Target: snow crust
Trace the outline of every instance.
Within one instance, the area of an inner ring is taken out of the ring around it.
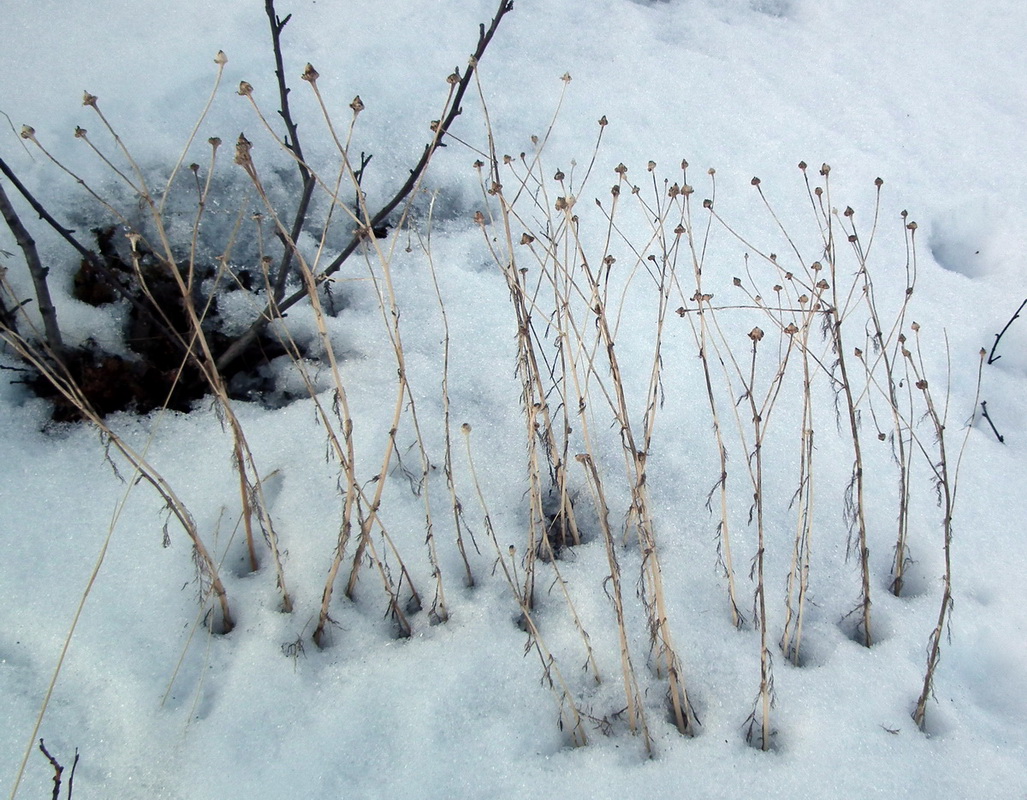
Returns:
[[[1024,601],[1027,452],[1027,321],[1011,325],[980,389],[1005,443],[977,416],[961,467],[953,549],[955,603],[925,735],[911,721],[941,596],[941,519],[925,466],[918,469],[908,596],[887,593],[896,497],[890,448],[868,435],[874,610],[879,642],[868,650],[852,640],[848,613],[859,595],[858,566],[846,560],[842,497],[852,458],[825,385],[818,390],[820,486],[803,667],[775,655],[775,751],[764,754],[745,744],[743,727],[759,685],[758,631],[732,628],[716,563],[715,521],[702,506],[719,471],[693,338],[677,316],[670,320],[664,348],[666,398],[650,460],[650,486],[678,651],[701,724],[697,737],[682,738],[664,714],[661,682],[646,677],[656,755],[650,760],[619,718],[585,748],[570,748],[500,572],[484,531],[457,428],[471,425],[479,476],[502,544],[521,542],[525,521],[524,426],[515,369],[516,331],[506,285],[471,217],[483,204],[469,150],[452,143],[432,163],[427,187],[438,194],[432,248],[452,341],[449,378],[460,493],[481,550],[470,557],[478,585],[464,588],[440,474],[429,479],[451,620],[439,626],[416,614],[412,638],[397,641],[370,569],[350,602],[337,590],[329,646],[319,651],[310,640],[339,523],[338,473],[309,399],[273,411],[243,403],[237,408],[267,485],[296,611],[281,613],[272,568],[245,572],[230,440],[208,403],[188,414],[118,415],[111,426],[149,457],[190,508],[223,563],[238,626],[220,638],[203,627],[189,543],[172,522],[163,548],[165,509],[148,487],[118,480],[95,431],[48,423],[49,408],[3,372],[0,515],[0,787],[12,786],[72,620],[109,531],[114,530],[38,733],[64,764],[78,747],[77,793],[114,798],[382,797],[455,798],[692,796],[1010,798],[1027,794],[1027,605]],[[949,442],[961,442],[974,409],[978,361],[1024,298],[1027,198],[1025,5],[1009,0],[925,3],[833,0],[518,0],[480,64],[483,89],[500,153],[531,151],[531,135],[545,135],[563,90],[566,95],[544,153],[551,170],[585,169],[604,114],[610,119],[583,204],[608,195],[619,161],[641,183],[649,160],[674,181],[684,157],[699,196],[708,196],[707,167],[716,167],[718,212],[770,248],[785,252],[749,181],[756,174],[787,229],[815,247],[816,235],[797,162],[830,163],[833,198],[868,222],[879,176],[885,180],[874,274],[882,308],[896,309],[903,289],[903,208],[918,222],[919,280],[910,316],[922,325],[927,372],[949,406]],[[266,19],[251,2],[106,2],[102,8],[41,0],[7,8],[0,38],[0,107],[16,128],[30,123],[54,154],[115,195],[109,175],[71,135],[76,124],[101,132],[80,101],[83,88],[95,94],[141,164],[158,174],[171,168],[211,88],[216,51],[229,54],[224,86],[198,140],[247,132],[286,195],[291,174],[235,86],[248,79],[270,115],[277,103]],[[286,63],[305,146],[313,160],[330,160],[334,150],[299,72],[311,61],[340,120],[357,93],[364,102],[353,150],[374,153],[365,186],[371,206],[387,198],[419,155],[445,98],[445,75],[465,62],[495,2],[284,2]],[[376,292],[354,263],[339,275],[347,306],[329,322],[350,393],[363,480],[371,479],[389,430],[396,372]],[[605,675],[597,687],[580,668],[582,648],[556,589],[542,598],[539,617],[577,696],[599,717],[620,711],[618,652],[601,541],[592,540],[560,564]],[[393,260],[410,379],[420,415],[439,419],[442,325],[432,279],[417,244]],[[766,479],[774,541],[768,556],[771,638],[781,631],[792,519],[798,404],[788,400],[769,457],[784,466]],[[6,131],[0,151],[44,202],[81,226],[99,217],[75,183]],[[400,470],[387,476],[382,511],[423,589],[430,585],[421,500]],[[70,296],[75,259],[40,228],[62,323],[73,339],[116,340],[116,322]],[[652,297],[630,292],[620,340],[634,408],[640,411],[652,353]],[[733,512],[743,612],[751,618],[748,568],[757,548],[744,501]],[[727,298],[744,249],[720,232],[707,279]],[[481,101],[470,93],[452,133],[485,147]],[[50,792],[49,764],[33,752],[17,796],[38,797]],[[13,239],[3,230],[2,260],[16,289],[30,295]],[[238,291],[225,310],[240,329],[256,299]],[[623,471],[616,435],[604,431],[603,470]],[[298,307],[290,318],[298,335],[316,340],[311,313]],[[226,221],[249,197],[241,182],[226,189]],[[614,525],[622,525],[629,498],[625,488],[611,488]],[[641,559],[626,547],[622,565],[631,597]],[[645,675],[646,630],[636,619],[630,635]],[[404,464],[416,465],[412,432],[406,422],[399,435]],[[424,431],[432,463],[442,463],[442,429]],[[745,494],[742,449],[735,445],[736,491]]]

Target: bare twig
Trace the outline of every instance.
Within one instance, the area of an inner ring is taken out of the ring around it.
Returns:
[[[47,280],[49,270],[42,265],[34,240],[23,224],[17,212],[11,203],[1,183],[0,186],[0,211],[24,255],[34,287],[48,345],[53,352],[59,355],[63,349],[63,343],[54,306],[49,291]]]
[[[419,183],[434,153],[453,122],[462,110],[460,104],[479,63],[504,16],[513,10],[513,0],[500,0],[499,6],[488,28],[480,24],[478,44],[458,82],[448,113],[434,126],[433,138],[425,147],[420,159],[412,169],[408,178],[395,194],[369,221],[367,227],[373,229],[381,225]],[[309,295],[305,286],[277,303],[277,314],[267,306],[251,325],[219,358],[217,364],[219,370],[223,370],[238,358],[254,342],[261,331],[278,315]],[[338,255],[316,278],[319,284],[336,272],[365,239],[364,231],[357,231]]]
[[[274,278],[274,301],[279,302],[284,294],[286,282],[289,275],[294,252],[293,242],[297,241],[303,228],[316,181],[305,163],[298,132],[298,128],[291,114],[288,97],[291,90],[286,83],[281,45],[281,33],[291,18],[291,14],[279,19],[275,11],[274,0],[265,0],[265,9],[270,25],[280,100],[280,114],[288,131],[283,145],[294,154],[301,182],[302,190],[288,241],[281,237],[284,247],[283,255]]]
[[[1017,310],[999,333],[995,335],[995,341],[988,356],[987,363],[990,364],[994,363],[1001,358],[1001,355],[995,355],[995,351],[1002,337],[1006,332],[1015,320],[1019,318],[1019,314],[1027,305],[1027,299],[1025,299],[1018,308]]]

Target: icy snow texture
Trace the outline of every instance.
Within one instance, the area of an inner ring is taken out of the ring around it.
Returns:
[[[868,651],[847,638],[839,621],[859,593],[855,564],[845,564],[840,492],[852,460],[845,437],[833,437],[830,404],[821,407],[818,464],[827,493],[820,502],[805,668],[775,660],[777,752],[765,756],[745,745],[741,729],[758,687],[757,633],[731,629],[713,553],[713,521],[701,506],[717,470],[690,334],[674,326],[665,345],[667,405],[659,418],[649,474],[677,644],[702,727],[696,739],[681,739],[660,715],[662,683],[646,677],[658,758],[650,762],[624,730],[580,750],[566,749],[535,655],[525,656],[515,606],[497,573],[465,468],[460,467],[461,494],[483,552],[472,559],[479,587],[464,591],[448,525],[437,524],[452,620],[433,627],[419,614],[411,641],[393,641],[374,575],[365,570],[355,604],[336,594],[330,647],[320,652],[309,642],[339,519],[336,474],[309,401],[279,410],[239,409],[259,465],[277,477],[272,505],[298,610],[279,614],[272,570],[242,578],[239,538],[227,547],[239,511],[229,444],[212,412],[113,420],[121,435],[148,452],[222,554],[238,626],[228,637],[210,638],[198,627],[190,549],[172,523],[172,546],[161,548],[164,511],[145,486],[131,490],[39,734],[66,765],[80,748],[77,793],[106,797],[615,797],[688,793],[697,797],[1022,797],[1027,791],[1027,612],[1023,604],[1027,320],[1014,323],[982,388],[1006,445],[978,421],[963,464],[954,548],[956,606],[925,737],[910,721],[940,596],[940,521],[921,470],[914,527],[911,597],[886,594],[894,511],[892,465],[883,445],[871,454],[880,503],[870,509],[877,645]],[[601,114],[611,120],[585,205],[606,191],[621,160],[640,183],[649,158],[669,177],[686,157],[700,197],[707,167],[717,167],[719,211],[765,242],[775,238],[748,185],[755,173],[789,228],[814,236],[796,162],[831,163],[834,198],[869,219],[877,175],[885,179],[877,289],[893,308],[904,261],[898,212],[905,207],[920,224],[920,277],[912,316],[924,325],[932,387],[946,386],[945,330],[952,364],[950,438],[959,442],[973,400],[977,358],[1025,296],[1022,221],[1027,208],[1025,5],[1009,0],[928,3],[830,0],[518,1],[482,62],[481,77],[501,154],[530,150],[529,135],[544,134],[567,72],[574,76],[545,156],[552,169],[588,163]],[[147,169],[169,170],[209,90],[216,50],[229,54],[224,90],[201,134],[233,142],[240,129],[256,142],[255,158],[280,158],[234,86],[248,79],[270,115],[277,105],[265,19],[252,2],[116,2],[79,6],[46,0],[7,7],[0,39],[0,108],[94,181],[109,177],[70,135],[77,123],[99,138],[100,125],[79,103],[81,89],[92,91]],[[126,487],[113,476],[94,432],[46,426],[46,406],[6,381],[0,388],[3,406],[0,593],[0,786],[11,785],[80,595]],[[285,35],[294,108],[311,158],[329,160],[333,153],[299,73],[309,60],[342,121],[355,94],[366,102],[353,148],[375,153],[366,186],[372,206],[404,179],[440,109],[448,71],[463,64],[495,2],[283,2],[279,14],[294,13]],[[469,152],[453,144],[436,157],[428,183],[440,192],[433,244],[454,344],[450,376],[454,424],[471,423],[483,486],[504,545],[523,535],[523,427],[513,363],[515,333],[505,285],[469,217],[480,204]],[[365,479],[372,475],[390,422],[395,370],[374,293],[366,282],[351,284],[348,309],[332,322],[334,343],[344,355]],[[598,715],[618,711],[616,642],[603,586],[605,559],[597,540],[562,566],[603,664],[605,684],[588,687],[559,597],[546,599],[564,671]],[[424,260],[416,252],[395,261],[411,380],[422,413],[438,418],[441,324]],[[99,216],[66,179],[9,134],[1,151],[44,201],[74,220]],[[112,324],[69,297],[73,258],[41,232],[63,324],[75,338],[112,336]],[[422,506],[393,473],[382,504],[426,593]],[[640,301],[617,346],[641,358],[626,365],[635,387],[648,370],[650,308]],[[756,547],[739,503],[735,559],[746,614],[753,587],[744,577]],[[787,543],[769,556],[772,639],[781,623]],[[453,133],[483,148],[481,104],[469,93]],[[723,236],[710,279],[726,298],[740,254]],[[771,479],[775,523],[792,537],[786,508],[795,469]],[[49,766],[34,752],[19,797],[48,794]],[[17,254],[3,261],[19,289],[29,292]],[[623,563],[630,598],[639,565],[628,550]],[[426,432],[433,461],[440,463],[441,430]],[[446,517],[441,477],[432,488],[438,519]],[[795,459],[796,436],[775,444],[781,458]],[[736,490],[744,496],[743,456],[735,445]],[[644,670],[645,631],[636,629],[636,666]],[[621,456],[610,448],[604,466],[613,481]],[[296,309],[297,326],[312,337],[308,312]],[[623,489],[613,499],[616,523],[625,508]],[[0,248],[17,253],[5,230]]]

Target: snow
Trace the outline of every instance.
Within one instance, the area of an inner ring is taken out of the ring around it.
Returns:
[[[756,531],[747,521],[751,492],[727,387],[718,390],[731,462],[731,527],[744,628],[733,629],[716,551],[716,515],[703,506],[720,470],[694,337],[673,293],[664,336],[664,394],[648,459],[649,487],[675,645],[700,723],[696,737],[681,737],[665,711],[666,683],[647,668],[648,633],[635,590],[642,562],[636,545],[619,548],[633,658],[645,698],[655,757],[627,729],[605,548],[598,534],[558,562],[604,677],[598,686],[583,669],[584,647],[549,567],[543,565],[537,622],[579,707],[613,722],[608,737],[588,721],[589,745],[574,749],[525,632],[484,525],[459,426],[469,423],[477,473],[501,547],[524,547],[528,489],[514,317],[506,284],[472,215],[486,207],[472,164],[477,155],[453,141],[433,159],[426,187],[437,194],[430,249],[449,324],[452,445],[456,485],[480,552],[469,546],[476,587],[465,588],[443,473],[442,318],[430,269],[415,232],[426,233],[427,200],[420,200],[410,240],[404,230],[391,263],[410,384],[432,470],[427,485],[450,621],[429,624],[433,587],[421,499],[394,461],[383,492],[382,515],[426,602],[407,640],[396,639],[378,576],[365,567],[353,601],[343,595],[353,543],[336,586],[328,647],[311,642],[340,519],[339,474],[311,399],[273,409],[235,404],[267,491],[296,610],[282,614],[269,553],[257,574],[246,573],[231,439],[208,401],[186,414],[114,415],[111,428],[149,459],[184,501],[222,565],[237,627],[216,637],[203,625],[189,543],[166,509],[131,469],[86,426],[50,424],[48,405],[2,373],[0,608],[0,786],[12,790],[73,619],[103,553],[37,734],[66,767],[79,749],[75,786],[82,796],[188,798],[283,797],[610,797],[689,793],[699,797],[1017,797],[1027,795],[1027,608],[1023,602],[1027,321],[1012,323],[979,390],[1005,443],[977,416],[960,466],[953,546],[954,607],[923,734],[912,721],[943,589],[942,527],[925,456],[916,453],[910,538],[913,560],[905,597],[888,593],[898,491],[891,451],[864,414],[875,646],[866,649],[850,637],[860,585],[841,510],[853,448],[823,375],[815,386],[816,485],[811,596],[800,668],[777,650],[795,521],[802,374],[793,361],[766,442],[768,634],[775,660],[774,750],[765,754],[745,743],[745,722],[759,688],[759,632],[751,625]],[[618,162],[651,198],[651,175],[679,182],[685,157],[697,216],[716,167],[716,211],[765,252],[791,253],[749,182],[754,175],[802,252],[816,258],[818,232],[797,162],[831,165],[831,202],[867,230],[882,177],[881,215],[871,265],[883,318],[894,319],[905,287],[903,209],[917,222],[918,281],[906,322],[919,321],[924,363],[936,402],[947,402],[949,463],[953,467],[975,405],[979,359],[1023,299],[1027,209],[1025,5],[1011,0],[924,3],[834,0],[517,0],[481,62],[481,82],[499,154],[529,152],[563,101],[542,156],[546,180],[559,168],[579,179],[593,154],[600,115],[609,119],[591,179],[577,200],[586,252],[601,254],[604,228],[593,198],[608,204]],[[247,79],[270,120],[278,106],[266,19],[251,2],[106,2],[103,11],[44,0],[5,8],[0,109],[118,203],[132,200],[72,135],[76,124],[102,136],[80,92],[90,90],[149,175],[169,173],[210,91],[219,48],[229,55],[222,90],[189,158],[204,162],[207,136],[232,144],[244,130],[277,198],[294,174],[235,87]],[[334,146],[300,72],[311,61],[337,124],[348,124],[352,96],[364,99],[352,150],[374,153],[365,185],[372,208],[406,178],[443,106],[446,74],[465,61],[497,2],[279,2],[294,109],[311,163],[333,164]],[[396,400],[396,365],[376,289],[356,256],[334,284],[346,307],[328,321],[349,394],[361,482],[379,470]],[[617,273],[611,298],[625,297],[617,343],[634,424],[640,426],[653,350],[656,291]],[[70,296],[76,259],[21,207],[52,267],[51,287],[66,336],[116,346],[118,321]],[[50,208],[84,231],[103,215],[66,177],[9,131],[0,135],[0,153]],[[609,406],[596,394],[591,421],[615,532],[623,528],[631,492]],[[731,282],[749,249],[715,225],[703,280],[719,302],[745,304]],[[223,209],[211,214],[217,235],[254,199],[225,154]],[[487,147],[481,102],[473,83],[452,133],[481,150]],[[37,798],[52,790],[50,765],[33,750],[16,796]],[[748,358],[748,331],[767,317],[742,310],[720,314],[738,356]],[[21,295],[32,295],[17,246],[4,228],[0,260]],[[421,470],[407,404],[396,439],[404,468]],[[224,300],[228,322],[239,330],[261,298],[235,291]],[[623,193],[624,239],[644,245],[648,223]],[[288,319],[298,340],[316,342],[314,314],[298,305]],[[584,519],[596,522],[583,472],[573,472]],[[930,422],[916,419],[923,446],[937,459]],[[622,238],[611,246],[626,274],[633,260]],[[297,366],[278,363],[290,388],[302,390]],[[318,389],[332,386],[325,364],[310,365]],[[685,297],[695,289],[685,261],[679,267]],[[757,393],[765,392],[773,371],[756,371]]]

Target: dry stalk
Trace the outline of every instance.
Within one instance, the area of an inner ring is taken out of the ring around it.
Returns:
[[[650,633],[650,642],[657,661],[657,675],[665,670],[669,686],[670,704],[676,726],[682,734],[692,735],[695,724],[694,715],[685,689],[679,658],[674,648],[669,623],[662,577],[648,495],[646,468],[647,451],[638,447],[633,434],[621,370],[614,346],[614,338],[607,315],[602,284],[583,250],[577,228],[577,219],[572,214],[573,198],[565,198],[562,206],[557,209],[563,212],[574,240],[583,275],[591,294],[590,305],[605,353],[615,397],[614,416],[619,430],[626,466],[633,478],[631,507],[628,518],[629,525],[635,528],[642,556],[643,581]],[[657,392],[659,352],[654,355],[654,365],[649,388],[649,399]],[[622,183],[627,168],[618,168]],[[652,434],[647,420],[644,436]],[[604,257],[603,261],[607,268],[613,263]]]
[[[846,347],[843,335],[843,322],[851,307],[850,301],[856,284],[850,289],[849,296],[843,299],[840,294],[836,239],[831,208],[829,181],[830,166],[825,163],[819,171],[825,182],[822,189],[819,185],[809,195],[822,223],[823,246],[831,298],[827,310],[830,331],[838,373],[837,381],[845,400],[845,406],[854,455],[852,477],[846,492],[846,508],[852,527],[859,559],[861,576],[861,592],[858,606],[859,622],[856,629],[861,632],[862,643],[868,648],[873,644],[871,617],[871,585],[868,538],[865,511],[864,473],[859,416],[854,389],[849,376]],[[820,263],[816,261],[811,268],[819,272]]]
[[[708,316],[715,320],[715,310],[712,304],[713,294],[704,290],[702,274],[712,217],[708,217],[701,244],[697,242],[692,219],[691,198],[695,190],[687,182],[688,161],[682,160],[682,185],[674,184],[669,191],[677,203],[683,197],[681,217],[674,232],[677,237],[685,235],[692,262],[695,290],[690,299],[697,304],[696,315],[689,314],[684,293],[678,286],[683,305],[676,311],[680,316],[688,318],[697,346],[702,366],[707,399],[711,411],[712,427],[718,453],[720,472],[717,480],[707,495],[706,507],[712,514],[712,498],[715,493],[719,494],[720,520],[717,527],[718,560],[723,569],[727,584],[729,607],[733,626],[740,628],[746,623],[737,601],[728,509],[728,452],[725,444],[711,372],[710,359],[711,347],[726,375],[726,366],[712,335]]]
[[[907,221],[906,212],[902,214],[906,246],[906,287],[901,305],[891,329],[885,334],[878,312],[873,283],[867,265],[868,247],[864,248],[856,229],[852,208],[846,208],[842,224],[857,260],[863,280],[863,292],[869,316],[868,337],[874,357],[873,362],[865,361],[868,371],[874,372],[878,364],[883,364],[885,375],[886,401],[891,412],[893,453],[899,472],[899,509],[897,517],[898,528],[892,570],[891,590],[897,597],[902,594],[906,567],[910,561],[908,542],[911,459],[910,436],[900,408],[899,389],[905,382],[908,392],[913,391],[911,386],[895,375],[896,362],[901,359],[899,352],[901,345],[897,338],[898,332],[903,328],[916,281],[915,221]],[[877,209],[870,237],[872,241],[877,221]],[[882,181],[878,177],[878,207]]]
[[[559,725],[561,730],[567,731],[573,746],[584,746],[589,742],[584,726],[584,717],[578,709],[571,692],[555,660],[535,622],[516,574],[516,555],[514,547],[509,548],[510,560],[509,564],[498,542],[486,501],[476,472],[470,440],[471,426],[465,423],[460,427],[464,436],[469,470],[482,511],[485,530],[495,549],[497,561],[520,609],[520,619],[529,635],[524,651],[535,650],[541,661],[543,672],[543,683],[549,687],[557,701],[559,712]]]
[[[915,441],[927,459],[934,477],[936,490],[943,513],[942,525],[943,531],[944,572],[942,597],[937,622],[929,638],[927,663],[922,690],[913,713],[913,718],[918,728],[925,731],[928,699],[933,696],[934,677],[941,654],[941,644],[951,616],[953,604],[951,547],[953,535],[953,521],[958,484],[959,471],[972,427],[972,417],[967,426],[954,469],[950,467],[946,446],[946,427],[948,412],[948,383],[946,387],[946,399],[944,407],[940,412],[935,402],[925,375],[918,324],[914,322],[911,326],[916,338],[916,357],[903,345],[902,354],[909,364],[916,381],[916,388],[922,393],[933,429],[937,452],[936,462],[918,436]],[[981,348],[975,399],[972,407],[976,410],[979,398],[982,374],[987,352]]]
[[[419,244],[428,262],[439,307],[443,329],[443,351],[441,389],[445,451],[443,468],[451,503],[457,547],[465,570],[465,584],[468,588],[475,586],[475,578],[469,561],[463,533],[466,532],[476,552],[480,554],[473,533],[464,518],[462,501],[458,498],[453,470],[451,410],[449,390],[450,333],[447,313],[437,275],[431,244],[432,222],[435,203],[435,194],[430,203],[425,235],[417,232]]]
[[[615,538],[609,524],[609,511],[598,470],[592,457],[586,452],[576,457],[585,469],[599,518],[599,524],[603,536],[610,573],[609,580],[612,590],[606,591],[614,606],[619,638],[622,676],[628,721],[631,732],[642,736],[647,755],[653,756],[653,743],[648,727],[642,694],[632,662],[627,635],[620,566],[617,558]]]

